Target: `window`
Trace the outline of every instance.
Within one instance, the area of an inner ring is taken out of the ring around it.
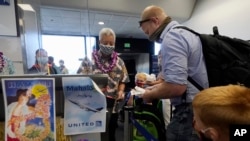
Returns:
[[[161,44],[155,42],[154,45],[154,55],[158,55],[159,52],[161,48]]]
[[[48,56],[53,56],[54,58],[54,62],[58,67],[59,65],[59,61],[60,59],[64,60],[64,63],[67,68],[68,68],[69,72],[69,74],[76,74],[77,69],[79,68],[80,64],[81,63],[79,59],[84,57],[85,55],[85,39],[84,37],[76,36],[67,36],[49,35],[42,35],[42,48],[43,48],[48,51]]]
[[[96,38],[94,37],[86,37],[86,50],[87,56],[91,61],[91,55],[94,49],[96,49]]]

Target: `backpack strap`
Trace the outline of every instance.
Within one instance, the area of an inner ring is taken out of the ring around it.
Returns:
[[[176,26],[175,28],[174,26],[174,30],[176,28],[186,29],[185,30],[192,32],[192,33],[198,35],[199,36],[201,35],[197,32],[185,26]]]
[[[204,88],[201,86],[195,81],[190,77],[188,76],[187,80],[199,90],[202,91]],[[187,91],[185,91],[181,98],[182,104],[185,103],[186,103],[186,101]],[[171,110],[172,112],[172,107],[171,106]],[[172,117],[172,113],[171,114],[171,119]]]
[[[202,86],[201,86],[195,81],[190,77],[188,76],[187,80],[194,86],[199,90],[200,90],[200,91],[204,89]],[[181,98],[182,99],[182,103],[186,103],[186,98],[187,94],[186,91],[185,91]]]
[[[174,26],[174,30],[176,28],[178,28],[184,29],[191,32],[196,35],[200,36],[201,34],[185,26],[177,26],[175,28]],[[213,28],[213,36],[219,36],[220,35],[218,29],[217,25],[216,27],[215,25]]]
[[[201,86],[195,81],[190,77],[189,78],[189,75],[187,80],[192,84],[199,90],[200,90],[200,91],[204,89],[202,86]],[[197,32],[185,26],[177,26],[173,28],[179,28],[184,29],[188,31],[189,31],[194,34],[199,36],[201,35]],[[217,26],[214,26],[213,29],[214,35],[219,35],[218,29]],[[186,97],[186,94],[183,95]]]
[[[199,90],[202,91],[204,88],[201,86],[195,81],[190,77],[188,75],[188,79],[187,80],[192,84]]]

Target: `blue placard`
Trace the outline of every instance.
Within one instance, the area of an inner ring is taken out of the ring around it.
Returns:
[[[0,5],[10,5],[10,0],[0,0]]]

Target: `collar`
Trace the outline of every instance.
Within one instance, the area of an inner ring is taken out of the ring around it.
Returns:
[[[162,41],[167,33],[173,28],[180,25],[177,21],[171,21],[165,28],[163,31],[160,36],[159,43],[162,43]]]

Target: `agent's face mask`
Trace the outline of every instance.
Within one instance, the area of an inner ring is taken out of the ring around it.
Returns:
[[[38,63],[45,64],[49,63],[48,62],[48,57],[37,57],[37,59]]]
[[[99,47],[100,47],[100,51],[104,54],[107,55],[111,55],[113,52],[115,48],[114,46],[106,45],[100,44]]]

